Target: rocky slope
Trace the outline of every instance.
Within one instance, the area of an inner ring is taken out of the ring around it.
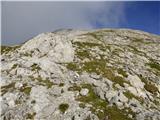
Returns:
[[[9,47],[5,46],[1,46],[1,120],[23,120],[27,119],[36,120],[136,120],[160,120],[160,36],[154,35],[140,31],[125,29],[101,29],[99,30],[84,31],[72,30],[64,30],[48,33],[41,34],[21,45],[13,46]]]

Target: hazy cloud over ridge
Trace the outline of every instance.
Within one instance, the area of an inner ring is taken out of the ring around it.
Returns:
[[[14,44],[21,43],[30,38],[40,33],[49,31],[53,31],[57,29],[65,28],[82,29],[86,29],[97,28],[97,26],[116,27],[118,27],[121,21],[125,20],[125,16],[123,14],[124,6],[125,5],[120,2],[2,2],[2,44]]]

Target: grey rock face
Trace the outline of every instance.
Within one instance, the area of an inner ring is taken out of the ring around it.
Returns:
[[[1,63],[2,61],[1,72],[1,119],[6,120],[57,120],[116,120],[120,118],[123,120],[160,120],[160,40],[160,36],[154,35],[140,31],[125,29],[100,29],[98,30],[85,31],[71,30],[65,30],[49,33],[45,33],[41,34],[21,45],[8,47],[2,46]]]

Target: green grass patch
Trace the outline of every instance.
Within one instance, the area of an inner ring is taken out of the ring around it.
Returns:
[[[64,85],[64,83],[60,83],[59,86],[59,87],[63,87]]]
[[[140,74],[139,77],[141,80],[141,81],[145,83],[144,88],[149,92],[155,95],[157,94],[158,90],[158,88],[152,83],[148,81],[150,80],[145,80],[147,79],[142,76]]]
[[[101,75],[118,84],[119,84],[124,87],[123,83],[125,83],[129,84],[129,82],[125,81],[122,77],[118,76],[114,76],[116,75],[114,74],[116,69],[112,67],[107,66],[108,59],[104,59],[104,55],[99,55],[101,59],[97,59],[93,57],[92,56],[89,51],[90,50],[86,50],[91,47],[97,46],[101,48],[107,48],[102,46],[104,45],[94,43],[80,42],[75,42],[74,45],[78,46],[78,49],[76,49],[76,56],[82,60],[83,59],[87,58],[91,61],[83,62],[83,61],[79,63],[73,62],[67,64],[66,66],[69,70],[76,71],[79,73],[81,73],[85,71],[85,72],[92,73],[96,73],[97,75]],[[128,76],[126,72],[124,71],[122,70],[124,69],[119,69],[118,72],[125,77],[127,77]]]
[[[92,85],[88,84],[83,84],[82,83],[81,88],[87,88],[89,91],[88,95],[84,96],[77,96],[79,97],[75,99],[81,102],[84,104],[83,106],[85,106],[86,103],[93,105],[91,106],[94,106],[89,109],[94,113],[101,119],[103,119],[105,117],[106,113],[105,114],[105,109],[108,104],[105,100],[100,99],[95,93],[93,89]],[[102,110],[103,110],[103,112],[99,111]]]
[[[83,84],[82,83],[81,88],[85,88],[89,90],[89,92],[86,98],[86,96],[81,96],[77,99],[82,102],[87,102],[92,101],[92,100],[97,98],[97,96],[94,92],[93,87],[92,89],[92,85],[88,84]]]
[[[84,66],[82,66],[83,71],[85,71],[91,73],[95,73],[99,75],[100,74],[104,77],[105,77],[114,82],[118,84],[123,87],[124,87],[123,83],[125,83],[129,84],[129,82],[124,80],[123,78],[119,76],[115,76],[114,71],[115,73],[115,69],[111,67],[106,66],[106,60],[102,60],[104,59],[98,61],[98,60],[91,61],[84,63]]]
[[[25,87],[23,90],[24,93],[28,95],[30,95],[31,89],[31,87]]]
[[[79,67],[78,64],[72,62],[70,63],[69,63],[66,65],[67,69],[74,71],[79,71]]]
[[[90,42],[74,42],[73,45],[75,45],[79,48],[83,48],[81,49],[85,48],[89,48],[99,46],[103,46],[101,44]]]
[[[44,79],[46,80],[42,79],[39,75],[39,77],[35,78],[39,83],[40,85],[47,86],[47,88],[50,88],[54,85],[56,85],[48,79]]]
[[[15,88],[15,82],[9,84],[8,85],[2,86],[1,87],[1,95],[3,95],[9,91],[10,90],[14,90]]]
[[[36,114],[35,112],[31,113],[28,113],[26,117],[26,119],[34,120],[34,118]]]
[[[134,99],[138,100],[141,104],[144,103],[144,99],[141,97],[136,96],[130,92],[129,91],[125,91],[123,94],[129,99],[136,98]]]
[[[104,73],[106,66],[106,60],[100,59],[102,60],[92,60],[88,62],[85,62],[82,66],[82,70],[90,73],[94,72],[98,74]]]
[[[81,108],[85,108],[85,106],[86,108],[85,103],[80,103],[79,106]]]
[[[85,50],[81,51],[76,51],[76,57],[77,55],[80,59],[89,58],[90,58],[90,54],[89,51]]]
[[[114,83],[118,84],[123,87],[124,87],[124,83],[131,84],[129,82],[124,80],[123,78],[119,76],[115,76],[112,80]]]
[[[130,92],[128,91],[127,91],[123,93],[128,99],[136,98],[136,96]]]
[[[128,114],[132,114],[133,115],[132,111],[126,111],[126,109],[122,110],[119,109],[115,106],[108,106],[108,101],[106,101],[98,97],[95,93],[92,85],[88,84],[81,84],[81,88],[87,88],[89,91],[88,95],[84,96],[80,95],[75,99],[81,102],[79,105],[80,107],[84,108],[85,106],[85,104],[89,104],[93,106],[89,108],[91,109],[89,110],[93,111],[91,112],[98,116],[99,119],[102,120],[106,118],[107,115],[109,118],[109,120],[131,120],[128,116]]]
[[[131,111],[128,112],[124,109],[120,110],[120,108],[119,110],[117,106],[114,105],[110,107],[107,107],[106,112],[107,110],[109,120],[132,120],[132,119],[128,117],[128,113],[133,114],[134,113],[129,112]]]
[[[155,85],[151,83],[148,83],[144,85],[144,88],[151,93],[155,95],[157,94],[158,90],[158,89]]]
[[[148,62],[147,65],[148,65],[152,68],[157,70],[160,71],[160,64],[154,60],[151,60],[149,64]]]
[[[86,42],[74,42],[73,45],[77,47],[76,48],[75,53],[76,51],[75,55],[79,58],[82,59],[87,58],[91,59],[92,57],[89,51],[90,51],[90,48],[96,47],[100,47],[98,48],[104,51],[107,49],[101,44]]]
[[[155,99],[153,102],[156,106],[160,106],[160,101],[159,101]]]
[[[13,51],[22,46],[1,46],[1,54],[11,52],[9,51]]]
[[[80,93],[81,87],[76,85],[75,83],[74,85],[68,88],[68,91],[79,91]]]
[[[104,36],[99,34],[98,34],[95,32],[89,32],[83,35],[85,35],[90,36],[95,39],[98,40],[102,40],[100,39]]]
[[[118,70],[118,74],[120,74],[125,77],[128,77],[128,73],[127,75],[126,71],[122,70],[124,69],[119,68]]]
[[[144,43],[143,39],[135,38],[131,41],[136,42]]]
[[[137,53],[140,53],[142,51],[140,51],[135,47],[129,45],[130,48],[133,48],[131,49]]]
[[[141,38],[134,38],[132,41],[136,43],[149,44],[154,43],[151,41],[147,41]]]
[[[18,64],[14,64],[11,69],[14,69],[18,67],[19,65]]]
[[[90,73],[96,73],[98,75],[102,75],[102,76],[107,78],[112,81],[122,86],[123,88],[124,86],[123,84],[125,83],[130,84],[129,82],[124,80],[125,79],[119,76],[115,76],[114,72],[115,72],[116,69],[113,68],[106,65],[107,61],[108,60],[103,59],[99,60],[94,59],[96,60],[90,60],[89,62],[79,63],[80,64],[74,63],[68,63],[66,67],[71,70],[74,71],[79,71],[77,72],[82,73],[84,71]],[[120,71],[126,78],[127,74],[123,71],[122,70]],[[78,67],[81,66],[81,68]]]
[[[59,105],[59,109],[62,113],[66,113],[65,112],[69,107],[70,106],[66,103],[63,103]]]
[[[31,87],[24,85],[21,89],[20,87],[20,91],[26,94],[26,95],[30,95],[30,94],[32,87]]]
[[[36,102],[37,101],[33,100],[32,99],[31,104],[35,104]]]
[[[47,86],[47,88],[50,88],[54,85],[58,85],[52,82],[48,79],[44,79],[40,76],[39,76],[35,78],[33,76],[29,76],[31,80],[36,81],[37,81],[37,83],[38,85]]]
[[[127,46],[130,47],[134,53],[139,54],[137,55],[142,55],[146,56],[146,53],[143,52],[137,49],[137,48],[130,45]]]
[[[23,55],[28,57],[32,57],[32,52],[28,53],[29,52],[25,52],[24,54],[23,52]]]
[[[40,66],[38,64],[35,63],[31,66],[32,70],[33,71],[38,70],[36,71],[41,70]]]
[[[82,65],[80,66],[82,66],[82,70],[90,73],[95,73],[99,75],[101,74],[102,76],[108,78],[109,80],[113,80],[112,81],[117,83],[121,85],[124,84],[121,82],[127,82],[123,80],[123,78],[115,76],[114,73],[115,69],[111,67],[108,67],[106,64],[107,61],[103,59],[100,60],[94,60],[87,62],[86,62]]]
[[[15,104],[18,105],[22,104],[22,101],[18,99],[19,100],[15,100]]]

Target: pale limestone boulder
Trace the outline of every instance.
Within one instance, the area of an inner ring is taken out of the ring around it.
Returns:
[[[31,99],[36,101],[36,102],[33,108],[34,108],[35,112],[38,113],[48,105],[49,105],[50,101],[48,99],[47,88],[43,86],[34,86],[36,87],[32,87],[30,95]]]
[[[144,84],[137,75],[129,75],[127,79],[131,82],[129,83],[136,88],[144,89],[142,88],[144,88]]]
[[[107,94],[105,94],[105,98],[109,99],[107,100],[110,101],[115,95],[116,97],[117,91],[114,91],[110,90],[112,91],[107,91]]]
[[[19,88],[23,87],[23,84],[21,82],[17,82],[16,84],[15,82],[15,88]]]
[[[157,87],[160,93],[160,85],[157,86],[159,87]]]
[[[128,102],[128,98],[121,92],[119,95],[119,100],[124,103]]]
[[[137,92],[136,88],[132,87],[128,87],[127,90],[136,96],[138,96],[138,92]]]
[[[0,111],[1,115],[7,112],[8,108],[9,107],[7,103],[5,103],[4,99],[3,101],[1,97],[0,104],[1,108]]]
[[[30,52],[37,50],[39,51],[36,56],[40,57],[44,56],[45,58],[46,54],[50,59],[51,57],[54,62],[62,63],[63,62],[72,62],[74,57],[74,50],[72,46],[71,42],[66,36],[60,35],[56,35],[52,33],[44,33],[37,36],[31,40],[27,42],[21,47],[20,51],[21,53]]]
[[[5,96],[8,106],[11,108],[15,107],[15,101],[17,97],[17,95],[12,93],[7,93],[9,94],[5,94]]]
[[[89,90],[85,88],[83,89],[81,89],[80,93],[82,96],[86,96],[88,94]]]

